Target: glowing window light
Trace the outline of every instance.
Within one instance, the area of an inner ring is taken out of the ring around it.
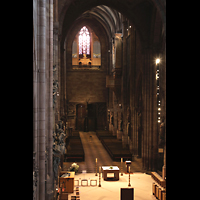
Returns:
[[[87,30],[86,26],[82,26],[84,27],[80,30],[79,35],[79,55],[84,54],[90,55],[88,54],[90,54],[90,37],[88,29]]]

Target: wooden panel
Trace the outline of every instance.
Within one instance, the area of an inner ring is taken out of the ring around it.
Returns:
[[[165,188],[166,186],[166,181],[156,172],[151,172],[151,176],[160,186]]]
[[[83,104],[78,104],[77,107],[77,118],[85,118],[86,114],[86,106]]]
[[[74,191],[74,176],[75,172],[70,172],[69,171],[70,175],[69,177],[62,177],[58,178],[60,179],[60,187],[62,186],[63,189],[64,187],[64,191],[61,192],[69,193],[73,193]]]
[[[134,188],[121,188],[121,200],[134,200]]]
[[[60,200],[68,200],[68,193],[61,193],[61,195]]]

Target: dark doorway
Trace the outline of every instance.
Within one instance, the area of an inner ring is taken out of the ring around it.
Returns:
[[[96,131],[96,104],[88,104],[88,127],[89,131]]]
[[[78,104],[76,107],[76,129],[80,131],[84,131],[84,123],[86,115],[86,105],[82,104]]]
[[[84,104],[78,104],[76,110],[77,110],[76,115],[76,126],[77,130],[86,132],[91,131],[96,131],[96,125],[97,121],[96,114],[96,104],[92,103],[94,104],[87,104],[87,106]]]

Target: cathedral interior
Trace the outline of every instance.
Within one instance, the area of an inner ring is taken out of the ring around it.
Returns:
[[[68,193],[62,193],[62,187],[59,183],[61,171],[69,171],[71,164],[76,163],[80,166],[74,179],[86,170],[86,177],[95,175],[96,170],[100,174],[100,166],[118,166],[124,173],[127,169],[124,161],[132,161],[129,176],[134,176],[134,172],[150,175],[157,185],[155,195],[151,194],[151,199],[165,200],[166,196],[166,188],[162,189],[166,176],[166,0],[33,0],[33,200],[75,199],[90,200],[104,199],[97,196],[89,198],[83,195],[75,198]],[[102,187],[109,183],[102,179]],[[126,177],[128,182],[128,174],[124,174],[119,180]],[[100,175],[96,177],[98,186],[100,179]],[[136,184],[135,194],[139,195]],[[151,189],[154,183],[149,183]],[[136,196],[136,200],[143,199]],[[116,200],[121,198],[112,197]]]

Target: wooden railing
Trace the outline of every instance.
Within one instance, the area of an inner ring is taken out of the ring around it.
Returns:
[[[166,181],[156,172],[151,172],[151,176],[161,187],[166,188]]]
[[[152,188],[152,194],[159,200],[166,200],[166,180],[165,180],[156,172],[151,172],[151,176],[155,182],[153,183]]]
[[[82,69],[89,70],[100,70],[101,69],[101,65],[72,65],[72,69],[77,70],[84,70]]]

